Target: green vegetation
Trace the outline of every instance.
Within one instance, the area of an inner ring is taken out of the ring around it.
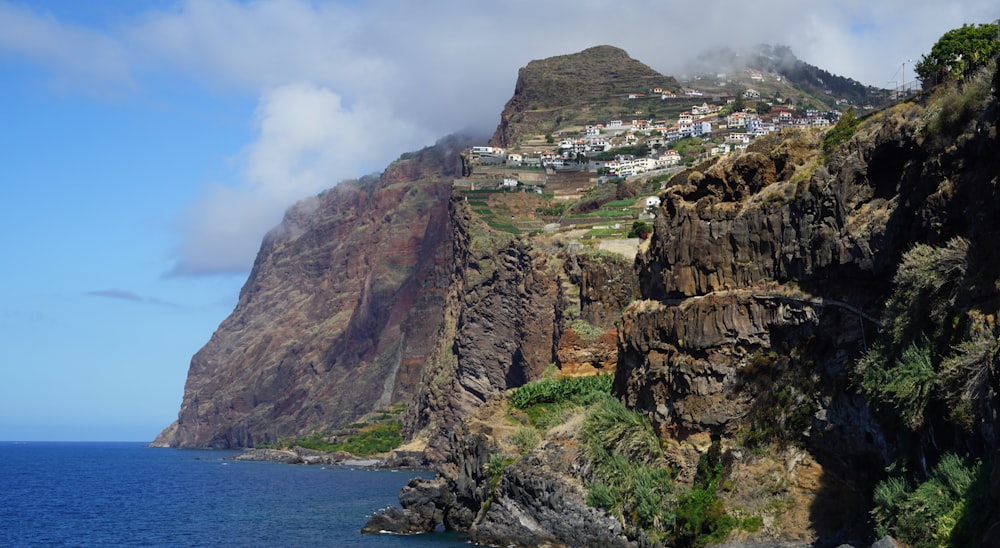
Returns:
[[[677,141],[672,144],[672,148],[678,152],[682,158],[682,163],[687,164],[695,160],[705,152],[705,146],[701,139],[696,137],[688,137]]]
[[[260,444],[258,448],[285,449],[292,449],[296,447],[324,452],[345,451],[357,456],[367,456],[392,450],[402,444],[402,422],[400,418],[406,408],[404,404],[393,404],[373,411],[357,421],[338,430],[325,432],[315,432],[308,436],[298,438],[284,437],[272,443]]]
[[[919,244],[904,255],[894,278],[894,291],[887,303],[885,320],[887,331],[858,363],[857,369],[863,386],[872,404],[889,420],[905,426],[910,432],[919,433],[924,426],[929,407],[935,409],[934,415],[940,417],[950,416],[945,410],[949,403],[969,400],[976,389],[954,379],[959,374],[965,379],[980,379],[988,367],[988,355],[996,346],[995,338],[978,328],[970,329],[964,334],[956,333],[956,300],[967,273],[968,241],[956,237],[940,248]],[[952,350],[947,343],[957,336],[962,337]]]
[[[674,493],[673,474],[662,462],[663,458],[658,439],[652,427],[646,418],[628,409],[616,399],[606,398],[595,406],[585,421],[582,430],[582,439],[594,469],[594,478],[588,494],[588,504],[605,510],[644,529],[670,529],[674,526],[676,497]]]
[[[641,221],[634,221],[631,228],[628,233],[627,237],[632,238],[639,238],[646,239],[653,231],[653,227],[648,223]]]
[[[960,547],[978,545],[981,531],[991,518],[989,499],[989,469],[979,462],[970,463],[952,453],[945,453],[926,479],[915,486],[902,476],[893,476],[879,483],[874,490],[874,507],[872,515],[877,536],[891,535],[898,540],[916,548],[946,546]]]
[[[584,340],[591,341],[595,340],[602,336],[605,332],[605,330],[599,327],[593,325],[582,319],[578,319],[571,324],[570,329],[580,338]]]
[[[993,24],[967,25],[947,31],[933,46],[929,54],[923,55],[915,67],[916,72],[926,89],[935,84],[943,82],[950,78],[962,78],[992,59],[1000,50],[997,25]]]
[[[275,443],[260,446],[264,448],[288,449],[295,447],[327,452],[342,451],[358,456],[366,456],[389,451],[402,444],[403,440],[401,435],[402,423],[398,420],[367,425],[356,423],[350,426],[358,429],[354,433],[346,437],[343,441],[331,442],[332,434],[315,433],[307,437],[294,439],[284,438]]]
[[[630,208],[634,206],[636,202],[636,198],[627,198],[620,200],[614,200],[607,203],[602,207],[609,208]]]
[[[989,62],[985,67],[969,78],[961,85],[952,84],[943,90],[937,102],[936,116],[929,122],[927,129],[930,134],[946,139],[952,138],[965,129],[978,113],[982,111],[990,96],[991,88],[991,78],[995,68],[995,62]]]
[[[811,354],[807,346],[796,351],[780,354],[773,350],[766,353],[759,352],[752,355],[738,377],[742,391],[756,395],[747,415],[748,426],[739,432],[742,445],[754,450],[763,450],[774,445],[780,448],[803,445],[803,434],[813,425],[813,417],[818,408],[816,401],[819,379],[811,373],[815,367],[802,356]]]
[[[613,375],[597,375],[599,376],[560,378],[546,378],[528,383],[514,390],[508,400],[512,408],[523,412],[532,426],[546,430],[564,421],[568,414],[602,399],[610,397]],[[516,445],[520,445],[517,440],[511,439]]]
[[[563,201],[552,202],[548,205],[536,208],[536,213],[545,216],[553,216],[558,217],[563,215],[568,209],[570,205],[569,202]]]
[[[724,541],[738,525],[737,520],[726,512],[724,505],[718,498],[717,492],[723,469],[720,446],[716,441],[700,458],[693,488],[680,496],[677,507],[677,524],[676,535],[681,545],[699,546]],[[757,521],[746,521],[747,527],[757,527]]]
[[[515,431],[510,437],[509,441],[517,447],[521,454],[525,454],[535,447],[540,442],[541,436],[536,428],[528,427],[522,427]]]
[[[715,442],[700,459],[693,488],[676,488],[674,472],[666,465],[657,435],[648,419],[626,407],[617,399],[605,398],[592,408],[582,427],[581,439],[593,466],[593,480],[588,491],[588,504],[605,510],[621,519],[642,529],[652,538],[666,545],[683,546],[699,546],[722,541],[737,527],[749,531],[760,530],[763,518],[751,516],[739,521],[728,513],[717,494],[723,471],[720,445]]]
[[[592,160],[603,161],[613,160],[618,155],[632,155],[636,157],[644,157],[648,155],[650,151],[649,145],[644,144],[639,145],[618,147],[601,153],[593,157]]]
[[[852,138],[856,132],[859,122],[855,115],[853,106],[845,112],[834,126],[824,135],[822,145],[823,150],[826,155],[830,154],[838,147]]]
[[[605,395],[609,395],[613,381],[613,375],[599,375],[586,377],[572,377],[557,379],[543,379],[531,382],[513,390],[509,398],[510,406],[524,410],[532,406],[540,404],[552,404],[566,401],[582,405],[588,405]]]
[[[890,466],[891,475],[874,488],[872,517],[877,534],[889,534],[913,546],[976,546],[990,517],[996,513],[996,504],[987,496],[989,466],[949,452],[941,453],[933,432],[949,432],[957,438],[950,446],[974,446],[961,440],[977,440],[976,417],[988,410],[990,365],[1000,349],[992,319],[976,309],[961,308],[961,296],[977,283],[976,270],[969,265],[970,242],[956,237],[939,247],[918,244],[903,256],[894,279],[894,290],[887,304],[883,334],[857,364],[856,373],[873,409],[877,410],[886,431],[895,432],[900,452],[897,461]],[[928,472],[927,463],[936,463]]]
[[[490,477],[490,489],[491,497],[506,467],[513,463],[515,459],[499,453],[491,454],[486,466],[486,470]]]

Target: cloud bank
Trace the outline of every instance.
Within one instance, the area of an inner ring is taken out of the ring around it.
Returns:
[[[252,140],[236,153],[238,177],[227,184],[206,185],[205,193],[178,218],[174,276],[246,272],[266,231],[279,221],[285,208],[342,180],[379,170],[400,153],[421,147],[448,133],[468,129],[490,132],[513,89],[518,69],[532,59],[573,52],[598,44],[615,44],[659,71],[675,75],[697,53],[712,47],[768,43],[789,45],[800,59],[871,85],[886,86],[903,61],[920,58],[944,31],[967,23],[992,21],[1000,15],[993,0],[970,0],[943,3],[936,0],[848,0],[805,2],[786,0],[750,3],[711,0],[684,5],[656,0],[611,3],[600,0],[509,1],[496,5],[453,0],[359,2],[347,0],[189,0],[166,3],[112,28],[62,22],[55,16],[0,0],[0,55],[13,55],[47,67],[58,81],[142,87],[147,75],[167,71],[215,93],[257,97]]]

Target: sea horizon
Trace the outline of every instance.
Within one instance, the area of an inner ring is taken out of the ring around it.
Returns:
[[[242,450],[222,449],[184,449],[149,447],[149,441],[0,441],[0,481],[6,488],[0,492],[0,546],[68,545],[81,546],[198,546],[213,545],[268,546],[278,544],[350,546],[451,546],[468,545],[460,534],[439,532],[413,536],[363,535],[359,531],[373,512],[397,503],[396,495],[411,477],[430,475],[422,472],[365,469],[324,465],[298,465],[230,460]]]

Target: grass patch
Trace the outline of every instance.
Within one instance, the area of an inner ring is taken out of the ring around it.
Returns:
[[[629,199],[614,200],[604,204],[603,208],[630,208],[634,206],[637,200],[633,198],[627,198]]]
[[[613,381],[613,375],[597,375],[597,376],[554,379],[543,379],[528,383],[514,390],[509,398],[509,402],[512,407],[524,410],[534,405],[547,403],[570,402],[580,405],[588,405],[603,396],[610,394]]]
[[[578,319],[572,323],[570,327],[575,334],[581,339],[588,341],[593,341],[601,337],[605,332],[605,330],[599,327],[593,325],[582,319]]]
[[[599,400],[610,396],[613,379],[613,375],[600,375],[596,376],[556,379],[554,378],[544,378],[515,389],[508,400],[512,408],[523,411],[532,426],[546,430],[565,421],[567,415],[582,407],[586,407]]]

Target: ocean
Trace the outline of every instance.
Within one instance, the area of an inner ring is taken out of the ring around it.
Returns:
[[[110,443],[0,442],[0,546],[130,546],[193,546],[411,547],[469,546],[459,534],[439,532],[412,536],[360,535],[359,530],[373,511],[397,503],[396,494],[416,472],[377,471],[225,460],[237,452],[147,448],[143,443]]]

